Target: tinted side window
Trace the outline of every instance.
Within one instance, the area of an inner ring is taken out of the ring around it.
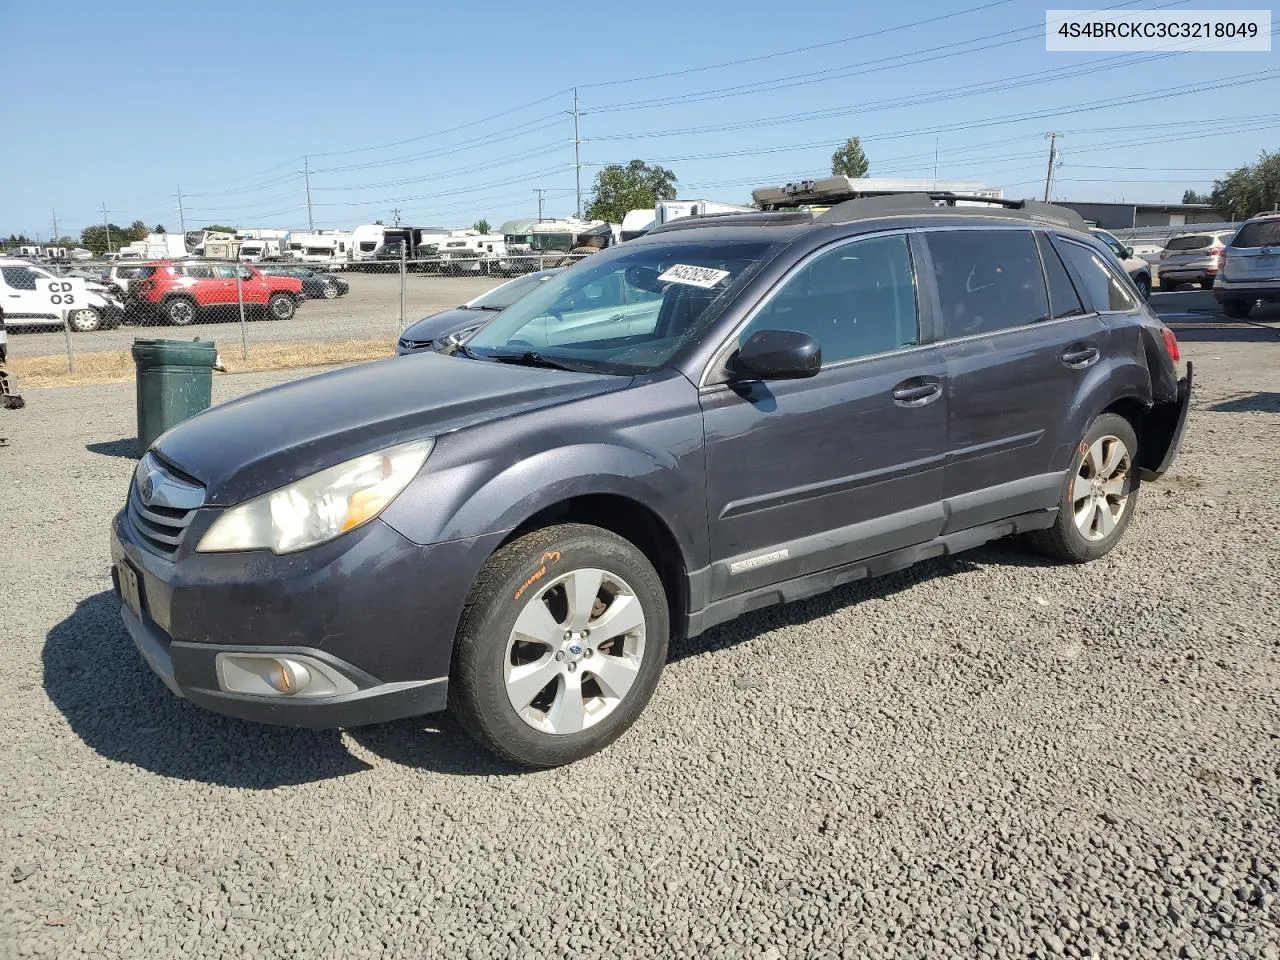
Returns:
[[[215,279],[214,269],[212,265],[202,264],[189,264],[182,267],[182,272],[186,277],[194,279]]]
[[[1037,234],[1037,240],[1045,270],[1049,290],[1051,313],[1055,319],[1079,315],[1087,312],[1058,254],[1046,234]]]
[[[37,289],[36,284],[36,275],[30,270],[24,267],[15,267],[7,266],[0,269],[6,283],[12,289],[33,291]]]
[[[926,234],[937,280],[944,337],[951,338],[977,335],[1038,322],[1049,318],[1048,298],[1042,269],[1032,233],[1028,231],[991,229],[930,232]]]
[[[1101,312],[1118,312],[1132,310],[1137,304],[1121,280],[1096,252],[1081,244],[1065,240],[1060,244],[1064,257],[1084,283],[1084,291],[1093,308]]]
[[[893,235],[847,243],[821,254],[793,275],[740,334],[739,347],[757,330],[770,329],[791,330],[810,334],[821,347],[824,364],[881,353],[918,343],[917,300],[909,244],[905,235]]]

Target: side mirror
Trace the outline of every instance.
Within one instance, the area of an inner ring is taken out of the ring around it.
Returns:
[[[1126,246],[1123,249],[1124,255],[1123,259],[1132,259],[1134,256],[1134,251],[1132,247]]]
[[[821,347],[809,334],[787,330],[760,330],[753,334],[739,349],[735,364],[743,379],[797,379],[811,377],[817,374],[821,367]]]

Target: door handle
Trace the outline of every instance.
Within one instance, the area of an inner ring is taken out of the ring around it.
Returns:
[[[938,398],[941,394],[941,385],[935,381],[923,381],[918,378],[901,382],[892,392],[892,397],[899,405],[912,407],[924,405]]]
[[[1075,368],[1083,368],[1095,362],[1100,355],[1097,346],[1080,344],[1071,346],[1062,354],[1061,359],[1067,366]]]

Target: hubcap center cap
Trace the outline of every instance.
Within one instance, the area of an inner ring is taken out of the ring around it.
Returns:
[[[581,635],[575,632],[570,634],[569,638],[564,642],[563,649],[565,663],[576,664],[585,658],[587,654],[587,648],[586,641],[582,639]]]

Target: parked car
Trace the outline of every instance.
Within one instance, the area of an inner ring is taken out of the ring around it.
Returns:
[[[1235,231],[1220,231],[1183,233],[1170,238],[1159,262],[1158,273],[1162,289],[1173,290],[1181,283],[1198,283],[1202,289],[1211,289],[1220,269],[1222,252],[1226,242]]]
[[[183,326],[193,323],[203,314],[236,309],[242,297],[247,313],[273,320],[287,320],[292,318],[302,297],[302,282],[297,278],[266,275],[255,268],[244,264],[195,260],[155,262],[149,275],[130,282],[130,304],[176,325]]]
[[[72,330],[80,332],[114,328],[124,320],[123,305],[108,293],[86,287],[83,302],[55,304],[41,281],[57,279],[51,272],[24,259],[0,257],[0,291],[8,327],[62,325],[62,311],[67,310],[67,321]]]
[[[1144,260],[1150,265],[1157,264],[1165,247],[1165,239],[1153,237],[1150,238],[1136,238],[1128,241],[1128,245],[1133,251],[1133,255]]]
[[[149,277],[155,271],[155,266],[151,264],[117,264],[109,265],[101,275],[101,282],[122,298],[127,298],[130,292],[130,285],[132,281]]]
[[[1093,226],[1090,231],[1101,240],[1117,258],[1131,278],[1144,299],[1149,298],[1152,287],[1152,277],[1150,265],[1143,259],[1137,256],[1134,250],[1107,231]]]
[[[941,208],[910,197],[877,197],[803,209],[682,219],[586,259],[518,299],[451,353],[429,352],[350,367],[215,406],[166,432],[140,462],[110,540],[123,622],[146,661],[173,691],[198,705],[240,718],[301,726],[348,726],[452,708],[463,727],[504,759],[533,767],[561,765],[603,748],[636,722],[657,685],[671,638],[692,636],[744,613],[1016,534],[1062,562],[1093,561],[1117,545],[1138,506],[1139,480],[1159,477],[1175,458],[1190,403],[1192,368],[1179,380],[1177,342],[1075,212],[1034,202],[995,201],[996,207]],[[626,309],[645,299],[657,305],[640,323]]]
[[[266,264],[258,267],[259,271],[265,275],[291,277],[299,279],[302,283],[302,294],[305,299],[335,299],[349,293],[349,281],[331,274],[315,271],[306,267],[275,264]]]
[[[1220,268],[1213,287],[1214,296],[1228,316],[1239,319],[1247,317],[1257,302],[1280,302],[1280,215],[1267,214],[1254,217],[1244,223],[1225,245],[1221,258]]]
[[[463,337],[475,331],[495,314],[507,307],[559,272],[559,268],[528,274],[503,283],[459,307],[433,314],[409,326],[400,336],[395,350],[398,355],[439,348],[442,342],[448,337]]]

